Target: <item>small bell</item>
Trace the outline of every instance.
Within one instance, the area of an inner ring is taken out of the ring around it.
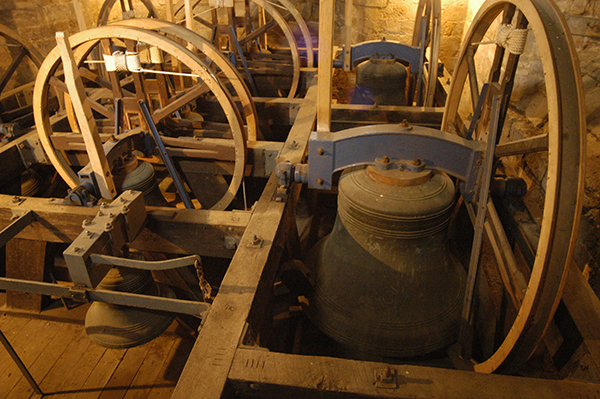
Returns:
[[[162,334],[171,324],[174,319],[174,315],[143,309],[100,302],[93,302],[88,310],[85,320],[85,329],[90,339],[97,344],[109,348],[127,348],[137,346],[150,341]],[[150,271],[113,267],[98,285],[98,289],[126,292],[174,298],[176,296],[171,289],[165,286],[158,286],[152,277]]]

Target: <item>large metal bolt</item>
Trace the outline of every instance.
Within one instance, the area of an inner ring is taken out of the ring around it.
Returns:
[[[318,155],[322,155],[320,156],[324,155],[324,148],[320,147],[317,150]]]
[[[105,226],[105,231],[110,231],[114,228],[113,227],[112,223],[106,223]]]
[[[318,178],[317,180],[317,184],[319,185],[323,185],[324,184],[324,180],[322,178]]]
[[[405,130],[411,130],[412,128],[412,127],[405,118],[400,124],[400,127]]]
[[[224,239],[224,246],[226,249],[235,250],[237,246],[237,241],[235,237],[231,236],[225,236]]]
[[[418,159],[414,159],[413,161],[413,165],[415,166],[419,166],[423,163],[422,162],[421,160],[417,158]]]
[[[90,220],[86,219],[84,219],[82,223],[82,227],[83,227],[87,226],[91,224]]]
[[[260,244],[262,240],[255,234],[253,237],[252,242],[253,245],[258,245]]]
[[[381,160],[381,163],[385,164],[389,164],[390,162],[390,158],[387,156],[383,156]]]

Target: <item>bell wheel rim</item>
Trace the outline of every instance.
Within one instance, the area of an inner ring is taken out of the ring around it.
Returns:
[[[69,38],[78,63],[82,63],[95,45],[104,39],[133,40],[160,47],[162,51],[178,59],[190,68],[192,73],[204,77],[203,81],[207,84],[223,108],[232,132],[235,149],[235,163],[231,181],[227,190],[221,199],[208,209],[223,210],[232,202],[243,180],[246,158],[246,140],[241,116],[234,104],[232,97],[216,78],[212,78],[210,70],[203,68],[203,64],[188,50],[179,44],[155,32],[117,25],[99,27],[73,35]],[[55,150],[51,137],[54,132],[47,109],[48,93],[51,84],[49,84],[57,69],[62,64],[57,47],[51,51],[42,64],[36,80],[33,99],[34,109],[34,116],[40,142],[51,162],[68,185],[72,188],[76,187],[79,183],[77,176],[64,156]]]
[[[557,307],[564,282],[567,264],[571,260],[574,244],[572,239],[576,234],[580,215],[583,181],[585,130],[585,120],[583,116],[581,80],[578,74],[578,64],[570,36],[558,33],[568,29],[555,5],[545,0],[521,0],[501,1],[491,0],[484,3],[475,17],[465,39],[455,68],[442,124],[442,130],[448,131],[457,114],[464,87],[469,87],[470,76],[467,51],[469,47],[482,41],[491,24],[506,10],[513,10],[522,14],[535,37],[543,67],[548,105],[548,142],[546,150],[548,161],[546,187],[540,237],[528,285],[515,320],[502,343],[490,357],[472,366],[476,371],[489,373],[497,370],[510,371],[528,359],[545,330]],[[505,51],[501,56],[511,57]]]

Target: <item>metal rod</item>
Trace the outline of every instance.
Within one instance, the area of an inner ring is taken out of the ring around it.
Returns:
[[[145,270],[168,270],[176,268],[194,265],[196,261],[200,261],[200,256],[194,255],[167,260],[153,261],[144,261],[140,260],[123,258],[119,257],[101,254],[91,254],[90,259],[93,263],[102,264],[108,264],[112,265]]]
[[[114,99],[114,111],[115,125],[114,134],[115,138],[119,137],[121,120],[121,107],[122,99],[118,97]]]
[[[459,336],[459,343],[463,359],[471,359],[471,346],[473,323],[474,296],[479,270],[479,261],[481,250],[484,225],[486,219],[489,190],[493,168],[494,155],[494,151],[498,129],[498,123],[501,108],[500,106],[501,96],[497,95],[493,97],[492,108],[492,117],[489,134],[487,138],[487,146],[479,194],[477,200],[477,211],[468,276],[463,306]]]
[[[25,378],[28,382],[36,394],[43,396],[43,393],[16,352],[0,329],[0,340],[7,351],[22,373]]]
[[[234,43],[230,43],[234,46],[235,52],[239,57],[242,64],[243,68],[246,73],[251,92],[253,96],[258,96],[258,92],[251,74],[249,69],[241,47],[238,41],[236,33],[234,27],[230,25],[230,40]]]
[[[209,303],[138,294],[115,291],[94,289],[83,287],[69,287],[61,285],[43,282],[5,278],[0,278],[0,289],[71,298],[77,301],[95,301],[118,305],[128,306],[174,313],[181,313],[201,317],[210,307]]]
[[[179,175],[160,137],[146,103],[144,100],[139,100],[138,103],[144,118],[150,130],[150,132],[158,148],[160,157],[165,165],[186,208],[191,209],[195,209],[190,199]]]
[[[21,232],[25,228],[31,224],[35,219],[35,213],[30,210],[24,214],[19,216],[10,224],[0,232],[0,248],[4,246],[11,239]]]

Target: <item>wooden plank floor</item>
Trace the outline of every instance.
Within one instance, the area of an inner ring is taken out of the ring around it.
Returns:
[[[175,321],[163,335],[148,343],[134,348],[117,350],[104,348],[93,343],[87,338],[83,324],[87,305],[69,310],[59,308],[33,315],[9,312],[0,306],[0,328],[21,358],[44,393],[43,398],[62,399],[119,399],[170,398],[195,340],[189,332]],[[38,398],[4,348],[0,344],[0,399]]]

